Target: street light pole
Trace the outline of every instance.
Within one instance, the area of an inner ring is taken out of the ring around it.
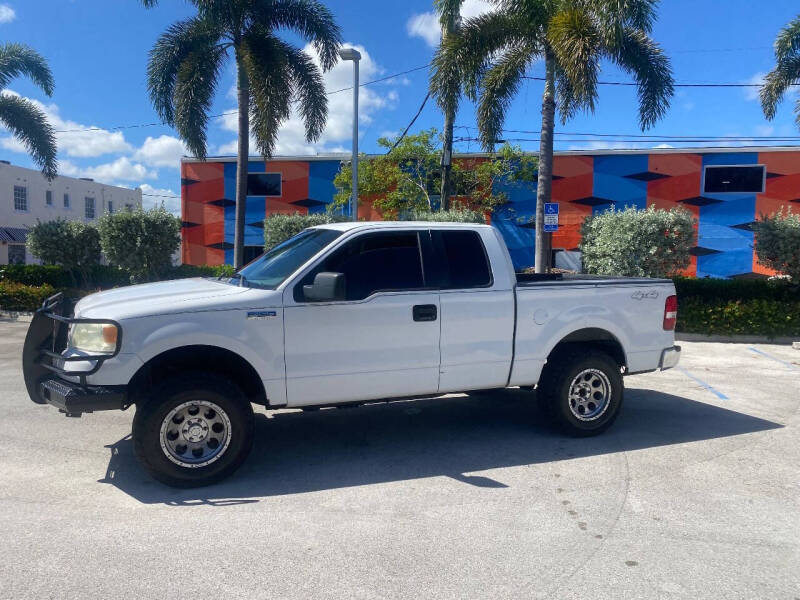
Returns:
[[[352,48],[342,48],[339,53],[342,60],[349,60],[353,61],[354,68],[353,105],[353,128],[352,151],[352,184],[351,207],[352,221],[358,221],[358,113],[359,91],[359,62],[361,58],[361,54],[356,50]]]

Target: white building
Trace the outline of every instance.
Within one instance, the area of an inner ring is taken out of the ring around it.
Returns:
[[[90,179],[59,176],[49,182],[40,171],[13,165],[0,159],[0,264],[38,262],[26,251],[25,242],[28,228],[37,223],[59,219],[92,222],[105,213],[142,207],[142,193],[139,188],[131,189],[98,183]]]

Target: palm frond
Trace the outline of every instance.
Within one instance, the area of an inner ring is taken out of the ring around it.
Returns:
[[[190,56],[204,53],[209,54],[211,48],[218,45],[222,32],[207,20],[195,17],[175,23],[168,28],[166,32],[159,37],[149,54],[147,69],[147,86],[151,101],[159,117],[167,124],[174,125],[175,119],[175,94],[178,76],[184,62]]]
[[[342,42],[342,36],[341,31],[334,19],[333,15],[327,7],[317,0],[256,0],[253,4],[252,12],[256,18],[255,24],[260,27],[264,27],[270,30],[281,29],[288,29],[294,31],[307,41],[311,42],[318,52],[323,70],[327,71],[335,65],[339,59],[338,52]]]
[[[615,45],[608,47],[609,57],[623,69],[633,76],[637,84],[637,94],[639,102],[639,114],[640,126],[642,130],[648,129],[667,113],[674,90],[674,82],[670,62],[659,46],[644,31],[631,27],[625,27]]]
[[[521,19],[515,14],[504,12],[491,12],[463,22],[459,30],[459,34],[443,41],[433,58],[431,78],[431,89],[437,98],[443,97],[452,84],[454,73],[460,74],[466,95],[476,101],[481,81],[494,56],[506,48],[524,42],[529,43],[536,39],[537,24]]]
[[[483,79],[477,112],[481,143],[487,151],[491,151],[502,130],[506,112],[522,81],[528,65],[536,55],[536,47],[530,43],[521,42],[506,49],[496,62],[487,70]]]
[[[577,8],[560,11],[550,21],[548,28],[548,41],[558,66],[558,77],[562,82],[567,79],[572,112],[579,105],[590,111],[594,110],[597,97],[597,84],[602,41],[600,33],[597,29],[591,15],[587,11]]]
[[[243,37],[241,48],[241,63],[240,68],[244,68],[250,83],[251,103],[251,129],[260,153],[266,157],[271,157],[276,143],[280,125],[291,116],[292,87],[292,75],[283,43],[272,35],[251,35]]]
[[[142,4],[145,8],[152,8],[158,5],[158,0],[141,0]]]
[[[460,10],[464,0],[434,0],[434,6],[435,10],[439,16],[440,26],[445,29],[451,24],[455,24],[457,25],[460,18]]]
[[[647,33],[651,32],[656,16],[659,0],[588,0],[585,4],[586,8],[594,12],[602,29],[610,30],[614,28],[621,29],[628,27],[640,30]]]
[[[174,88],[174,126],[190,151],[199,158],[204,159],[207,153],[206,132],[208,121],[208,113],[211,106],[226,52],[224,47],[211,43],[197,44],[193,50],[183,57],[176,74]]]
[[[54,90],[54,80],[46,60],[33,49],[25,45],[17,43],[0,44],[0,89],[6,88],[11,80],[20,76],[26,76],[47,95],[51,96]]]
[[[774,44],[774,49],[776,58],[779,62],[799,52],[800,50],[800,15],[788,23],[779,33]]]
[[[778,61],[775,68],[765,76],[764,82],[760,90],[760,99],[763,111],[767,119],[771,120],[775,117],[778,106],[788,89],[800,79],[800,56],[787,56]]]
[[[51,180],[56,176],[58,167],[56,137],[54,130],[48,122],[45,114],[34,104],[26,99],[8,94],[1,94],[0,99],[0,121],[27,149],[34,163],[41,167],[43,175]]]
[[[324,130],[328,113],[328,101],[322,74],[310,56],[301,50],[292,47],[287,44],[286,55],[290,72],[292,76],[293,98],[297,106],[306,128],[306,140],[310,143],[318,140]]]

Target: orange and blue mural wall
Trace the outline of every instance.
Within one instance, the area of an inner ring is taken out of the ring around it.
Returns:
[[[580,242],[580,226],[586,216],[612,208],[655,206],[659,208],[685,207],[696,217],[698,237],[686,275],[734,278],[767,276],[773,272],[758,263],[754,254],[752,224],[761,214],[772,214],[788,206],[800,210],[800,151],[730,151],[720,152],[685,151],[555,155],[552,200],[560,204],[560,227],[553,237],[553,249],[575,250]],[[182,259],[187,264],[232,264],[235,209],[236,163],[232,160],[186,161],[182,162]],[[336,193],[333,183],[341,162],[334,158],[250,161],[249,173],[280,173],[281,182],[280,196],[248,196],[246,210],[245,245],[255,249],[263,245],[263,220],[268,214],[324,212]],[[535,184],[497,184],[497,190],[507,193],[508,203],[495,210],[490,221],[503,235],[517,270],[534,265]],[[716,165],[766,165],[766,181],[764,193],[702,193],[704,167]],[[371,207],[360,207],[360,216],[372,219],[380,217]]]

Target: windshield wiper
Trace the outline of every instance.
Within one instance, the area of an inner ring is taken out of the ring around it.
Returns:
[[[236,273],[231,276],[226,278],[221,276],[220,279],[227,279],[229,283],[233,284],[234,280],[238,280],[238,287],[249,287],[247,278],[240,273]]]

